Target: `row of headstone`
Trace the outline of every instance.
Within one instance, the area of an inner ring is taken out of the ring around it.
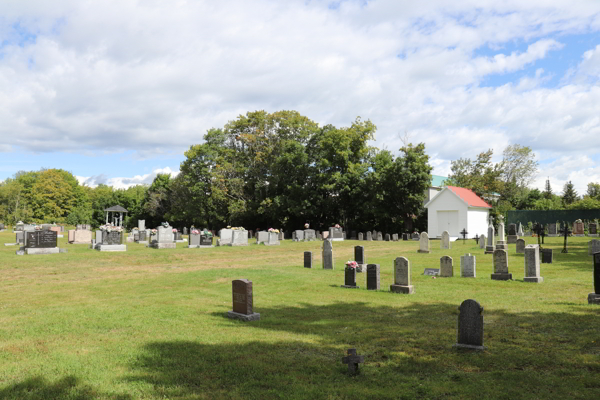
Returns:
[[[460,257],[460,276],[467,278],[476,278],[476,257],[469,253]],[[438,276],[443,277],[453,277],[454,273],[453,261],[452,257],[448,256],[444,256],[440,258],[440,267]]]
[[[33,254],[55,254],[61,252],[57,244],[57,232],[49,230],[29,230],[20,232],[23,236],[22,243],[23,246],[19,250],[15,251],[17,255]]]

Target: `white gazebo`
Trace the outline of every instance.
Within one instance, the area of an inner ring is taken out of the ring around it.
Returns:
[[[487,234],[489,210],[493,207],[469,189],[451,186],[446,186],[443,190],[429,201],[425,206],[428,211],[428,231],[429,237],[441,237],[442,231],[448,231],[450,237],[457,238],[463,238],[461,233],[465,228],[468,233],[465,238],[474,238],[476,235]]]
[[[123,222],[124,214],[128,214],[128,210],[118,205],[111,207],[104,210],[106,214],[106,224],[113,223],[111,225],[123,227]],[[109,220],[109,213],[111,218]]]

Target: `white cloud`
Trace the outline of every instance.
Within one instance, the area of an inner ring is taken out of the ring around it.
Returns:
[[[151,185],[158,174],[168,174],[172,177],[176,177],[179,173],[179,171],[175,171],[168,167],[163,168],[158,168],[153,170],[152,173],[141,175],[137,175],[133,177],[117,177],[109,178],[104,175],[93,176],[89,177],[76,176],[79,184],[94,188],[101,184],[113,187],[117,189],[126,189],[133,186],[140,185]]]
[[[397,132],[410,132],[415,142],[424,141],[439,174],[449,169],[449,161],[464,157],[472,158],[491,147],[499,158],[504,147],[512,143],[531,146],[543,160],[600,153],[600,124],[597,109],[600,100],[598,47],[589,50],[559,88],[545,88],[541,85],[550,77],[542,70],[497,88],[480,87],[481,80],[490,75],[517,72],[564,48],[561,37],[600,30],[600,2],[563,0],[498,1],[486,0],[406,2],[387,0],[342,2],[337,10],[328,9],[329,2],[319,1],[230,0],[215,2],[109,0],[101,2],[62,1],[57,4],[35,1],[10,1],[3,5],[0,35],[0,79],[0,152],[14,148],[37,152],[61,151],[99,154],[135,150],[134,158],[149,159],[163,153],[181,152],[200,140],[207,129],[220,126],[246,111],[294,109],[322,124],[348,125],[358,115],[372,120],[378,127],[376,145],[396,151],[401,145]],[[151,181],[150,174],[126,178],[110,178],[99,175],[86,178],[91,184],[113,180],[117,186]],[[497,54],[488,57],[476,56],[476,50],[488,47]],[[503,50],[511,44],[528,45],[522,53]],[[38,36],[27,39],[12,29],[17,20],[21,30]]]

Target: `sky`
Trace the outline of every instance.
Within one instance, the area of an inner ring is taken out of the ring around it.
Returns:
[[[176,175],[190,145],[199,144],[208,129],[220,127],[251,110],[295,110],[322,125],[349,126],[358,116],[377,125],[375,146],[398,154],[404,136],[414,143],[424,142],[436,175],[448,176],[452,159],[474,158],[491,148],[497,163],[508,145],[530,146],[539,162],[539,172],[531,186],[543,189],[547,178],[558,195],[567,181],[572,181],[579,195],[585,193],[588,182],[600,182],[600,0],[495,0],[427,1],[373,0],[322,1],[232,0],[115,0],[0,0],[0,182],[18,172],[61,167],[89,186],[103,183],[119,188],[151,182],[158,172]]]

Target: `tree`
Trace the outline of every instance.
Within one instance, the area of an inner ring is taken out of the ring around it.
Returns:
[[[505,183],[514,182],[518,188],[524,188],[528,186],[536,175],[538,170],[538,163],[535,159],[535,155],[530,147],[526,146],[522,146],[517,144],[507,146],[503,152],[502,171],[502,178]]]
[[[544,194],[544,198],[550,200],[554,197],[553,196],[552,190],[549,178],[546,181]]]
[[[577,193],[574,188],[574,186],[570,180],[569,182],[565,183],[564,187],[563,188],[563,194],[562,198],[565,205],[567,205],[571,204],[576,201],[577,197]]]
[[[37,222],[63,222],[72,209],[77,206],[80,201],[81,192],[78,189],[78,183],[75,177],[71,174],[65,171],[56,169],[48,169],[39,173],[38,178],[32,187],[31,191],[33,210],[33,215]]]
[[[587,196],[588,196],[595,199],[600,199],[600,183],[588,183],[587,190]]]
[[[502,191],[503,185],[499,178],[503,175],[503,168],[501,163],[493,164],[491,160],[494,151],[490,149],[486,152],[480,153],[475,161],[467,158],[461,158],[456,161],[451,161],[451,173],[446,183],[447,185],[463,187],[473,190],[479,196],[489,198],[491,194]]]

